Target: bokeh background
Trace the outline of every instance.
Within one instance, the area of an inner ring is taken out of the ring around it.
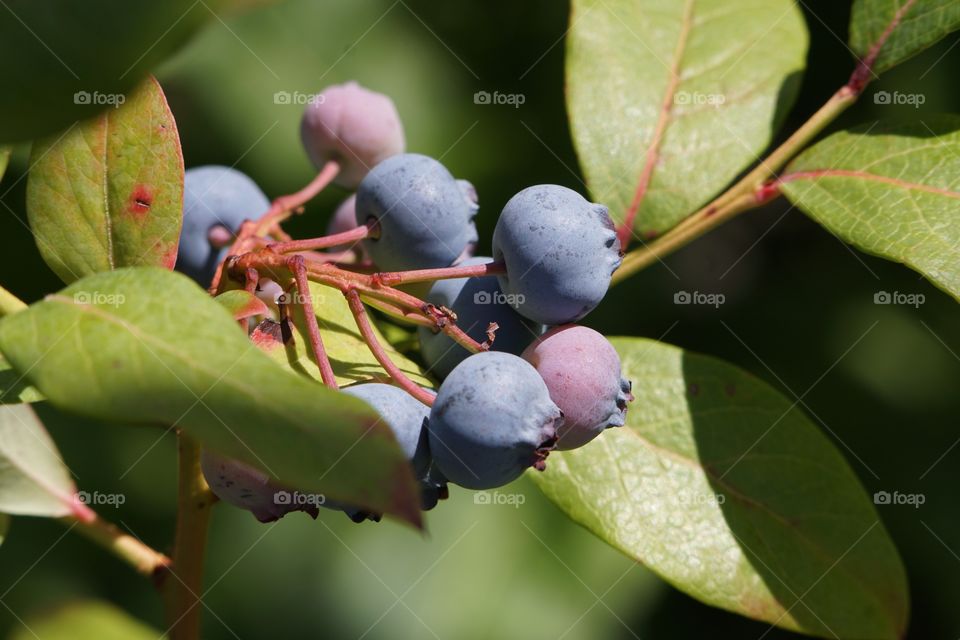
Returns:
[[[665,260],[617,286],[586,323],[609,335],[640,335],[723,357],[765,379],[792,398],[795,393],[814,411],[869,490],[924,494],[924,505],[878,507],[908,569],[913,611],[909,638],[960,637],[960,525],[956,494],[960,472],[960,316],[955,302],[906,268],[855,252],[781,200],[726,225]],[[275,91],[311,93],[326,85],[351,79],[393,96],[405,122],[410,150],[440,157],[456,175],[473,180],[481,196],[480,237],[488,239],[502,204],[521,187],[549,181],[584,190],[565,116],[563,67],[568,5],[552,0],[439,3],[426,0],[286,0],[215,20],[157,72],[176,117],[188,167],[205,163],[236,164],[273,196],[294,191],[313,176],[297,135],[301,105],[276,105]],[[391,523],[354,525],[339,513],[325,513],[315,522],[297,513],[271,526],[227,506],[217,507],[210,540],[204,638],[224,638],[585,638],[794,638],[798,636],[698,604],[570,522],[525,479],[503,489],[523,505],[477,505],[467,491],[454,490],[451,499],[428,515],[428,535]],[[19,623],[74,598],[105,598],[162,629],[161,605],[149,584],[115,559],[49,521],[17,517],[0,553],[0,638],[21,627]],[[126,495],[125,505],[104,513],[161,549],[172,539],[175,491],[175,442],[153,430],[122,428],[80,420],[40,408],[81,489]],[[890,117],[920,118],[936,112],[960,112],[960,39],[954,36],[883,76],[835,127]],[[18,148],[0,190],[5,207],[0,218],[0,282],[24,299],[35,300],[61,285],[40,259],[23,219],[27,148]],[[785,130],[796,127],[845,81],[854,63],[845,45],[848,3],[821,2],[803,5],[812,38],[807,72]],[[289,226],[296,236],[318,235],[344,193],[329,189]],[[674,305],[673,294],[680,290],[724,293],[727,302],[718,309]],[[922,293],[926,300],[919,308],[873,304],[876,291]],[[474,104],[475,91],[521,93],[526,101],[519,107]],[[922,106],[874,104],[879,90],[923,95]]]

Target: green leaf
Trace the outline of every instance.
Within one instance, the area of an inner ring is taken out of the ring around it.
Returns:
[[[0,86],[17,89],[0,92],[0,142],[31,140],[61,130],[72,122],[96,115],[140,83],[147,72],[183,45],[191,35],[213,18],[213,11],[225,4],[224,0],[209,0],[199,3],[192,0],[100,0],[94,5],[67,0],[50,0],[40,3],[29,0],[4,0],[0,28]]]
[[[951,32],[960,28],[960,0],[855,0],[852,8],[849,32],[850,46],[859,58],[866,59],[875,48],[879,47],[872,71],[879,73],[896,65],[929,47]]]
[[[182,214],[184,168],[176,125],[160,86],[150,77],[122,106],[72,128],[64,135],[47,139],[34,145],[27,187],[27,210],[29,222],[44,260],[63,281],[69,283],[89,274],[125,266],[158,265],[172,269],[176,260]]]
[[[726,185],[764,150],[795,96],[806,58],[807,34],[801,13],[792,0],[770,0],[761,3],[745,0],[574,0],[567,43],[567,100],[575,146],[593,198],[609,207],[614,220],[622,221],[627,211],[639,204],[634,230],[649,235],[669,229]]]
[[[626,427],[607,431],[583,449],[551,454],[545,472],[530,474],[547,496],[572,518],[621,551],[652,569],[678,588],[703,602],[803,633],[840,638],[901,638],[908,609],[905,573],[897,553],[863,487],[838,451],[797,407],[766,384],[729,364],[646,339],[614,338],[636,398],[628,411]]]
[[[76,489],[70,474],[62,460],[56,446],[29,405],[0,406],[0,512],[8,514],[59,517],[71,514],[77,504]]]
[[[835,133],[803,153],[789,165],[781,179],[782,192],[805,212],[843,240],[869,253],[905,264],[960,300],[960,116],[941,116],[905,124],[881,124]]]
[[[410,466],[389,429],[365,403],[285,371],[249,341],[229,312],[184,275],[159,268],[123,268],[88,277],[14,315],[0,320],[0,348],[17,370],[26,371],[31,382],[58,408],[100,419],[178,427],[211,448],[261,468],[284,483],[379,512],[392,513],[419,524],[419,499]]]
[[[345,298],[337,290],[311,282],[310,286],[312,299],[325,349],[339,384],[343,385],[375,379],[384,382],[389,382],[389,378],[372,354],[361,336]],[[311,351],[302,314],[298,311],[295,316],[295,328],[285,345],[278,325],[262,327],[256,334],[258,344],[276,361],[296,372],[319,381],[320,377],[319,370]],[[415,382],[423,386],[432,388],[435,384],[424,375],[418,366],[388,343],[378,329],[374,325],[374,331],[392,361]]]
[[[233,316],[235,320],[240,320],[252,317],[258,315],[269,315],[270,311],[266,304],[252,294],[242,289],[228,291],[216,296],[215,300],[225,307]]]
[[[8,165],[10,156],[12,151],[12,147],[8,146],[0,146],[0,179],[1,181]]]
[[[30,386],[25,377],[13,369],[0,353],[0,404],[11,404],[39,402],[45,399],[34,387]]]
[[[53,611],[30,617],[12,632],[9,640],[162,640],[168,636],[153,629],[111,604],[92,600],[85,600],[68,604]]]

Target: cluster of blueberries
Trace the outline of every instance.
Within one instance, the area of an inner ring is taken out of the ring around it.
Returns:
[[[358,383],[340,390],[366,401],[391,428],[421,484],[423,509],[430,509],[447,494],[447,482],[473,489],[489,489],[509,483],[530,467],[543,470],[548,452],[583,446],[609,427],[624,425],[627,403],[633,399],[614,347],[599,332],[574,324],[600,303],[621,260],[620,245],[605,206],[591,203],[574,191],[557,185],[538,185],[521,190],[504,206],[493,235],[491,257],[472,257],[478,239],[474,219],[479,208],[477,192],[469,181],[456,179],[438,160],[406,152],[403,129],[391,99],[349,82],[327,88],[308,104],[300,127],[304,147],[318,170],[337,162],[336,184],[355,191],[336,211],[328,227],[329,235],[365,226],[372,232],[354,245],[328,248],[385,273],[485,264],[499,265],[494,275],[436,280],[424,295],[427,302],[450,311],[458,326],[479,343],[495,332],[490,350],[472,354],[437,328],[418,327],[422,358],[441,383],[430,408],[397,386],[376,382]],[[243,222],[263,216],[271,204],[250,177],[225,166],[191,168],[185,174],[184,217],[177,268],[206,287]],[[316,515],[320,506],[343,510],[355,521],[380,518],[360,508],[291,492],[254,468],[209,451],[204,454],[203,469],[210,486],[221,499],[251,511],[261,521],[273,521],[296,509]],[[262,278],[257,293],[274,307],[283,287]]]

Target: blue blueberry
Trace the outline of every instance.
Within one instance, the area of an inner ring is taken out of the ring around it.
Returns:
[[[336,183],[348,188],[355,188],[372,167],[388,157],[404,152],[405,142],[403,127],[393,101],[385,95],[367,89],[353,82],[328,87],[314,97],[306,107],[301,123],[301,138],[308,155],[317,168],[321,168],[329,161],[334,160],[340,163],[340,171],[335,179]]]
[[[520,355],[523,351],[544,328],[520,315],[509,305],[510,299],[502,293],[496,276],[437,280],[426,295],[426,301],[452,310],[457,316],[457,325],[476,341],[481,342],[487,339],[486,330],[491,322],[498,325],[492,350]],[[440,378],[446,377],[455,366],[471,354],[442,332],[421,326],[418,330],[422,355],[431,373]],[[492,257],[473,257],[460,262],[461,267],[491,263]]]
[[[364,240],[364,247],[380,270],[391,271],[444,267],[449,266],[472,250],[478,238],[473,220],[478,210],[475,198],[471,198],[469,183],[457,181],[440,162],[417,153],[392,156],[378,164],[361,182],[357,192],[356,209],[357,224],[367,224],[368,220],[376,220],[379,225],[379,237]]]
[[[270,202],[253,180],[241,172],[230,167],[210,165],[192,168],[185,172],[183,218],[176,268],[205,287],[209,285],[220,261],[226,257],[227,247],[211,245],[211,230],[227,231],[234,235],[245,220],[256,220],[269,210]]]
[[[446,481],[433,466],[426,427],[430,411],[428,407],[398,387],[381,383],[364,383],[342,388],[343,392],[366,401],[392,430],[400,446],[410,461],[415,475],[421,486],[422,508],[426,510],[432,509],[442,497],[446,496]],[[365,515],[371,519],[380,519],[359,509],[342,505],[334,505],[341,507],[354,521],[363,520]]]
[[[272,522],[291,512],[303,511],[316,518],[319,511],[318,507],[325,502],[324,495],[301,493],[278,484],[267,475],[251,466],[210,451],[204,451],[201,458],[201,468],[207,482],[214,494],[223,501],[240,508],[248,510],[261,522]]]
[[[545,459],[556,443],[558,428],[563,424],[563,414],[551,399],[544,381],[533,367],[519,356],[496,352],[482,352],[468,357],[455,368],[441,385],[430,415],[428,426],[430,448],[435,464],[449,481],[471,489],[488,489],[504,485],[518,477],[531,466],[541,470],[545,467]]]
[[[606,207],[589,202],[573,190],[558,185],[540,185],[524,189],[507,202],[496,225],[493,237],[493,256],[506,264],[506,275],[498,276],[502,290],[517,297],[519,312],[531,320],[550,325],[570,323],[584,317],[599,304],[608,289],[611,275],[621,263],[619,241]]]

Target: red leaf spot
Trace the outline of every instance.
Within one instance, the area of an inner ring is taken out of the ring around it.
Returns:
[[[142,184],[137,184],[133,189],[129,198],[128,205],[128,211],[133,214],[142,215],[148,213],[153,201],[153,196],[147,186]]]

